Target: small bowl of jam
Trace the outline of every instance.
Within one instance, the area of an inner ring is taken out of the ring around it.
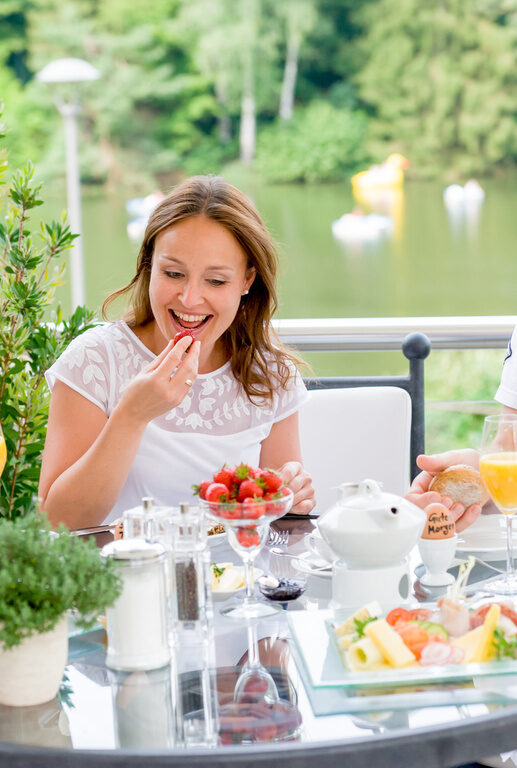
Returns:
[[[257,581],[259,589],[263,596],[270,600],[281,602],[286,602],[295,600],[304,593],[306,586],[304,578],[288,577],[278,577],[270,575],[260,577]]]

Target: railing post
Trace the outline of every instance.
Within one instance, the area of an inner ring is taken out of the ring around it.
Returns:
[[[424,361],[431,352],[431,343],[428,337],[420,333],[410,333],[404,340],[402,344],[402,350],[409,362],[410,373],[409,377],[408,390],[411,397],[412,407],[411,446],[411,465],[410,469],[411,481],[419,471],[416,465],[416,456],[425,452],[425,404],[424,381]]]

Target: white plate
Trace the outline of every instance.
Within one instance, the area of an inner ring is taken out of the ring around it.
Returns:
[[[487,559],[487,555],[493,560],[506,559],[506,523],[503,515],[495,514],[491,515],[482,515],[467,529],[458,534],[458,540],[456,550],[458,552],[465,552],[478,553]],[[517,531],[514,526],[513,533],[513,543],[517,552]]]
[[[226,600],[244,590],[246,588],[243,586],[236,589],[223,591],[219,590],[212,590],[212,597],[214,602],[218,602]],[[254,568],[254,581],[258,578],[263,574],[262,570],[258,568]]]

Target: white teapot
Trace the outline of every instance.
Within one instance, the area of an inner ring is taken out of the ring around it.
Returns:
[[[350,568],[362,569],[386,567],[401,561],[417,542],[423,530],[426,520],[425,512],[409,501],[394,494],[382,492],[377,482],[368,478],[357,485],[344,484],[342,498],[319,518],[317,525],[323,539],[336,557],[345,563]]]

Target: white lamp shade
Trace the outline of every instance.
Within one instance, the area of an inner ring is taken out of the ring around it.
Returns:
[[[61,58],[53,61],[46,65],[36,76],[37,80],[48,83],[60,83],[90,81],[100,78],[100,72],[91,64],[81,59],[73,58]]]

